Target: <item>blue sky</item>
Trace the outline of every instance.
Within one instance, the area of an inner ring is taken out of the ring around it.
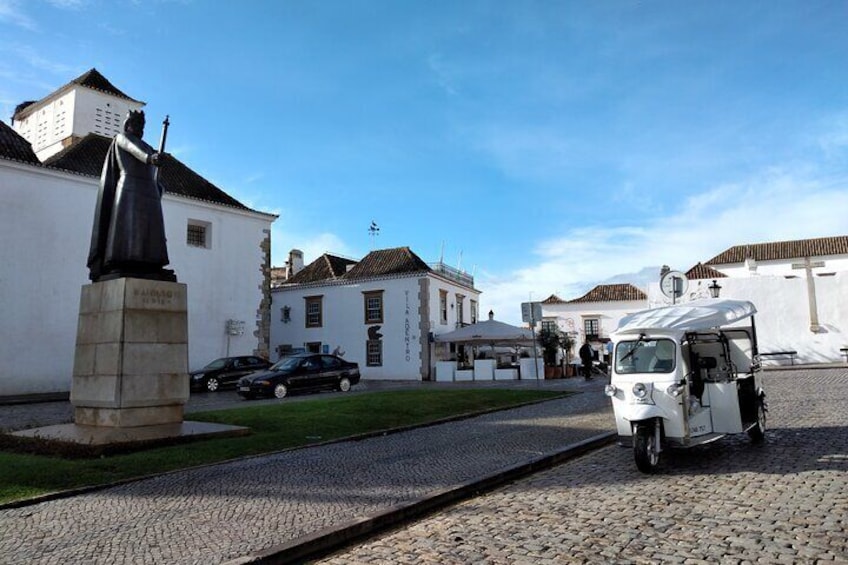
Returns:
[[[374,247],[409,246],[426,261],[444,260],[474,273],[484,312],[494,308],[497,319],[518,323],[521,302],[551,295],[575,299],[597,283],[622,280],[643,283],[663,263],[682,271],[736,244],[848,234],[848,3],[840,1],[665,1],[330,1],[0,0],[0,115],[6,122],[19,101],[40,98],[94,66],[128,95],[147,102],[148,138],[158,139],[157,123],[170,114],[169,151],[213,182],[252,208],[280,214],[273,231],[273,264],[281,266],[290,248],[302,248],[308,262],[327,251],[359,259]],[[376,239],[367,232],[372,219],[381,229]]]

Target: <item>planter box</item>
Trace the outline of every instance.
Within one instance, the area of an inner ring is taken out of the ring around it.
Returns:
[[[485,359],[474,361],[474,380],[477,381],[494,380],[495,360]]]
[[[520,380],[529,380],[544,379],[544,368],[543,361],[540,357],[535,364],[535,370],[534,367],[534,359],[530,358],[522,358],[520,361]]]
[[[516,380],[518,377],[518,373],[517,369],[495,369],[495,380]]]
[[[457,369],[454,373],[454,380],[458,382],[461,381],[474,381],[474,370],[461,370]]]
[[[558,379],[563,377],[562,367],[558,366],[545,366],[545,379]]]
[[[436,374],[436,381],[443,382],[452,382],[454,379],[454,373],[456,369],[456,363],[453,361],[439,361],[436,364],[435,376]]]

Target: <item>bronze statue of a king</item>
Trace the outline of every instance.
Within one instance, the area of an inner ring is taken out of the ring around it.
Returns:
[[[130,111],[124,123],[124,132],[116,135],[108,151],[102,170],[87,264],[90,271],[89,278],[93,282],[129,277],[157,280],[177,281],[173,271],[163,268],[169,263],[161,201],[163,189],[158,180],[158,168],[166,158],[164,152],[155,150],[142,140],[146,118],[143,111]]]

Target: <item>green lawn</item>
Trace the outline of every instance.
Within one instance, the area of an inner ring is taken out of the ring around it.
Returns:
[[[0,503],[29,498],[56,491],[101,484],[245,456],[273,452],[336,439],[499,409],[535,401],[564,396],[562,392],[527,390],[487,389],[483,390],[432,390],[392,391],[323,398],[319,395],[305,402],[284,402],[210,412],[192,413],[186,419],[250,427],[253,433],[245,437],[222,438],[148,449],[140,452],[89,459],[71,459],[0,451]]]

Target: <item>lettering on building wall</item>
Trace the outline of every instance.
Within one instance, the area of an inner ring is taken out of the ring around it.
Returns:
[[[405,292],[405,325],[404,329],[405,351],[405,360],[409,363],[411,359],[410,346],[410,313],[409,292],[407,289]]]

